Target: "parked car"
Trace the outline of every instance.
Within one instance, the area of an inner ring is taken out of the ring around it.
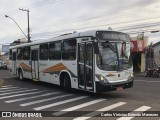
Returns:
[[[0,69],[7,69],[7,64],[2,61],[0,61]]]

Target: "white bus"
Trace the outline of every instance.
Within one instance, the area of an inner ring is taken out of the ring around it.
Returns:
[[[133,68],[131,59],[130,46],[130,40],[129,35],[119,32],[115,31],[103,30],[91,30],[85,32],[66,34],[46,40],[40,41],[36,41],[15,46],[10,47],[10,57],[9,55],[10,72],[14,75],[18,76],[20,80],[27,78],[32,79],[36,81],[41,81],[56,84],[64,87],[67,91],[73,88],[93,92],[102,92],[116,90],[121,90],[127,88],[133,87]]]

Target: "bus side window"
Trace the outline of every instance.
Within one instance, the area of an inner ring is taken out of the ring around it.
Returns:
[[[49,43],[45,44],[41,44],[40,47],[40,60],[48,60],[49,55],[48,44]]]
[[[63,43],[62,59],[67,60],[75,60],[76,58],[76,47],[77,49],[76,45],[77,45],[76,39],[73,39],[69,40],[65,40]]]
[[[49,59],[52,60],[60,60],[61,58],[61,41],[57,42],[54,42],[49,44]]]
[[[23,50],[23,60],[30,60],[30,47],[24,47]]]
[[[13,52],[13,55],[12,60],[15,61],[16,61],[16,52]]]
[[[17,60],[22,60],[23,56],[23,49],[22,48],[18,48],[17,51]]]
[[[9,60],[12,60],[12,50],[9,50]]]

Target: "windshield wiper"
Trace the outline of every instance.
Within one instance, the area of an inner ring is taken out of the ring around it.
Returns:
[[[105,48],[109,46],[110,49],[115,53],[117,53],[117,49],[115,49],[113,45],[109,42],[107,41],[108,42],[103,42],[102,44],[103,48]],[[105,44],[104,45],[104,43],[105,43]]]
[[[115,53],[117,52],[113,45],[110,43],[108,44],[112,51]]]

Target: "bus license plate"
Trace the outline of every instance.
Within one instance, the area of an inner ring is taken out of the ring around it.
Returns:
[[[123,90],[123,87],[121,86],[119,87],[117,87],[117,91]]]

